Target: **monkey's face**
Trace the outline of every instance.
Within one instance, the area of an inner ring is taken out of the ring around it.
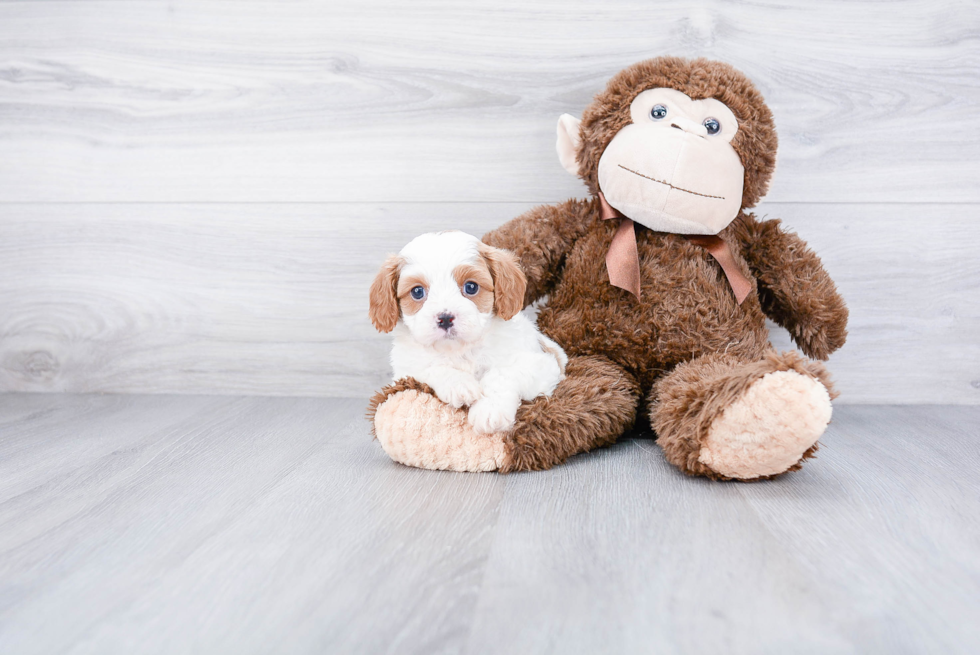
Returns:
[[[609,204],[633,220],[653,230],[685,234],[717,234],[735,218],[741,205],[744,169],[731,141],[738,129],[738,122],[729,108],[716,99],[693,100],[679,90],[658,88],[641,92],[630,105],[631,123],[618,131],[601,156],[598,166],[599,186]]]
[[[717,234],[736,218],[740,210],[753,207],[765,193],[776,163],[777,139],[772,114],[750,80],[728,64],[703,59],[687,60],[671,56],[642,61],[618,73],[586,109],[582,122],[566,113],[559,119],[557,149],[562,166],[583,179],[592,194],[602,192],[609,204],[631,219],[656,231],[690,234]]]

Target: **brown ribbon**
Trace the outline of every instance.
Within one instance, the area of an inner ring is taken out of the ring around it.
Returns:
[[[621,219],[606,256],[606,261],[610,282],[614,286],[621,288],[640,298],[640,272],[634,222],[612,207],[606,200],[603,194],[599,193],[602,220],[616,218]],[[678,235],[687,239],[692,243],[704,248],[720,265],[740,305],[754,288],[754,283],[741,272],[727,243],[716,235]]]

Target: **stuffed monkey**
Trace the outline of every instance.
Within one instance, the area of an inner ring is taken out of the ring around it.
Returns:
[[[557,149],[562,166],[582,179],[592,197],[536,208],[484,236],[484,243],[516,253],[527,277],[526,305],[547,297],[538,314],[539,329],[563,347],[569,357],[565,378],[552,394],[523,404],[511,433],[486,436],[467,432],[464,411],[446,407],[416,380],[400,380],[375,395],[369,412],[377,435],[390,456],[403,463],[419,465],[416,451],[427,449],[426,467],[435,468],[512,471],[550,468],[576,454],[613,443],[637,421],[649,422],[668,461],[686,473],[718,479],[760,479],[795,470],[814,453],[831,416],[833,388],[823,365],[794,352],[778,353],[771,347],[765,317],[786,328],[807,357],[823,360],[845,343],[848,310],[820,261],[799,237],[782,229],[778,220],[761,221],[748,212],[764,195],[775,166],[777,141],[772,115],[757,89],[742,73],[721,62],[663,57],[638,63],[618,73],[587,108],[581,121],[566,114],[559,119]]]

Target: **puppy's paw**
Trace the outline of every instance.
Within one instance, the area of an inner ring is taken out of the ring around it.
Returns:
[[[430,384],[440,400],[455,408],[472,405],[482,396],[482,388],[479,382],[471,374],[459,373],[441,381],[436,384]]]
[[[489,434],[510,431],[514,426],[517,407],[512,403],[502,399],[491,397],[484,397],[470,407],[468,413],[468,422],[472,427],[474,431],[480,434]]]

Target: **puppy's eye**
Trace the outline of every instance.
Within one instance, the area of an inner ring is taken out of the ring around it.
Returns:
[[[474,295],[478,293],[480,288],[476,282],[471,281],[467,281],[463,286],[463,290],[466,295]]]
[[[650,114],[652,119],[657,120],[661,120],[666,117],[668,112],[667,107],[661,104],[656,104],[651,110]]]
[[[416,300],[422,300],[425,296],[425,288],[422,286],[417,286],[412,288],[410,292],[412,298]]]
[[[721,131],[721,125],[717,119],[713,118],[708,118],[704,120],[703,125],[706,129],[709,135],[715,135]]]

